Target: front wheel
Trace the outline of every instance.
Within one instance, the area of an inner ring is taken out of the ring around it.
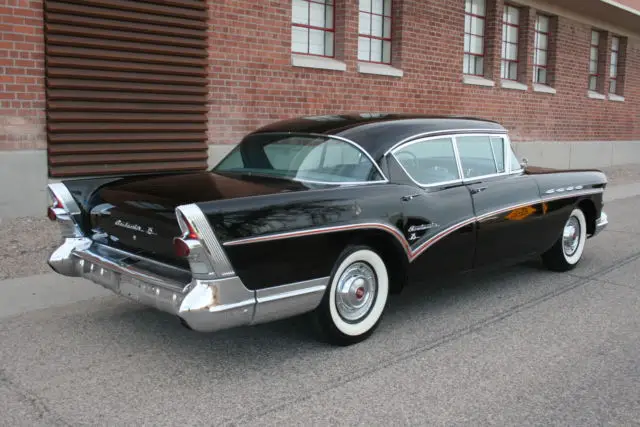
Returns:
[[[557,271],[562,272],[571,270],[576,267],[582,257],[585,245],[587,235],[587,225],[585,215],[581,209],[575,208],[571,213],[564,226],[562,234],[553,246],[545,253],[541,256],[546,267],[553,271]]]
[[[319,306],[314,312],[314,316],[321,333],[330,343],[338,345],[351,345],[362,341],[368,338],[378,326],[387,303],[389,288],[388,274],[386,266],[381,257],[369,247],[363,246],[354,246],[346,249],[337,261],[330,279],[329,285]]]

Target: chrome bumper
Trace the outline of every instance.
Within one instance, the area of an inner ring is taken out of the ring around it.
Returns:
[[[189,271],[102,245],[84,237],[65,239],[62,245],[52,253],[48,262],[52,269],[62,275],[87,279],[115,293],[140,303],[177,316],[191,329],[202,332],[210,332],[234,327],[261,323],[293,316],[313,310],[318,306],[328,283],[328,278],[324,278],[274,287],[257,291],[248,290],[237,275],[209,280],[194,279]]]
[[[608,223],[608,218],[607,214],[603,211],[602,211],[600,216],[601,217],[596,220],[595,230],[592,236],[596,236],[598,234],[607,227]]]

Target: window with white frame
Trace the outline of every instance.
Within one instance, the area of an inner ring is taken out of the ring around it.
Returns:
[[[589,65],[589,90],[593,91],[597,91],[598,87],[598,81],[599,77],[598,68],[600,37],[600,32],[593,30],[591,34],[590,60]]]
[[[389,64],[391,63],[391,39],[392,35],[391,31],[392,19],[392,0],[359,0],[359,28],[358,51],[358,59],[364,61]]]
[[[616,36],[612,36],[611,53],[610,76],[609,92],[612,94],[617,94],[618,88],[618,66],[619,62],[620,42],[620,38]]]
[[[292,0],[292,52],[302,54],[329,57],[334,57],[334,4],[333,0]]]
[[[549,85],[548,64],[549,38],[550,30],[550,17],[543,15],[538,15],[536,19],[535,29],[534,60],[534,70],[533,77],[535,83]]]
[[[519,27],[519,9],[510,5],[505,5],[503,12],[502,35],[502,50],[501,73],[501,79],[518,81],[518,49]]]
[[[486,11],[485,0],[465,0],[465,16],[464,39],[464,51],[463,70],[464,74],[484,76],[485,32]]]

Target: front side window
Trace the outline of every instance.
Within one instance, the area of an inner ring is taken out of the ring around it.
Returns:
[[[391,50],[392,0],[359,0],[359,25],[358,60],[387,64],[391,63]]]
[[[592,31],[591,38],[590,56],[589,69],[589,90],[593,91],[597,91],[598,87],[598,81],[599,75],[598,70],[600,37],[600,33],[597,31]]]
[[[620,41],[619,37],[614,36],[612,37],[611,54],[610,77],[609,92],[612,94],[617,94],[618,84],[617,86],[618,69],[619,57],[620,45]]]
[[[503,12],[502,35],[502,50],[501,73],[501,79],[514,80],[518,80],[518,49],[519,27],[519,9],[509,5],[505,5]]]
[[[292,0],[292,52],[297,53],[319,56],[334,57],[334,5],[333,0]]]
[[[460,179],[452,138],[437,138],[439,139],[422,140],[402,147],[394,152],[393,155],[412,179],[420,185],[432,185],[442,183],[455,181]]]
[[[538,15],[536,20],[535,29],[535,39],[534,62],[534,82],[537,83],[547,85],[549,84],[548,73],[548,59],[549,43],[550,21],[549,16]]]
[[[462,136],[456,138],[457,145],[464,177],[466,179],[495,174],[504,172],[504,159],[503,155],[504,151],[499,152],[500,144],[495,141],[489,136]]]
[[[465,0],[465,17],[464,40],[464,49],[463,70],[465,74],[483,76],[484,74],[484,47],[485,25],[486,15],[485,0]]]
[[[271,134],[261,134],[247,137],[230,152],[212,171],[219,173],[234,173],[265,176],[303,181],[325,183],[352,183],[383,180],[383,177],[370,158],[355,146],[345,141],[328,137],[279,135]]]

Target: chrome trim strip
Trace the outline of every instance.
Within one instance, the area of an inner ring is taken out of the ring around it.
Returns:
[[[325,290],[329,283],[330,277],[325,277],[269,288],[256,290],[256,308],[252,324],[264,323],[283,318],[291,317],[311,311],[318,307],[324,295]]]
[[[383,156],[387,155],[401,145],[412,140],[429,136],[434,136],[445,135],[449,134],[453,136],[454,135],[470,133],[478,133],[496,135],[502,135],[507,134],[507,130],[498,130],[476,129],[445,129],[447,130],[431,131],[413,135],[402,140],[393,145],[392,147],[386,150]]]
[[[602,193],[604,189],[595,189],[583,191],[563,194],[562,196],[548,197],[531,200],[512,205],[507,206],[476,216],[471,217],[454,224],[442,231],[429,238],[414,249],[413,250],[405,237],[397,228],[386,224],[371,222],[339,226],[332,226],[300,231],[295,231],[277,234],[233,240],[224,243],[224,246],[231,246],[291,238],[302,237],[308,235],[321,234],[348,230],[363,229],[378,229],[388,232],[394,236],[403,247],[409,261],[412,262],[427,249],[446,236],[465,226],[477,221],[481,221],[497,214],[522,207],[534,204],[540,204],[544,202],[593,194]]]
[[[176,210],[184,215],[184,216],[191,224],[199,235],[202,244],[208,256],[212,262],[212,266],[217,277],[226,277],[233,276],[235,273],[227,256],[215,235],[206,217],[199,207],[195,204],[177,206]]]
[[[409,261],[412,262],[419,256],[436,243],[443,238],[452,233],[476,221],[476,217],[472,217],[468,219],[455,224],[431,237],[421,244],[415,249],[412,252],[409,257]]]
[[[382,223],[366,222],[368,223],[362,223],[337,226],[332,226],[317,228],[306,230],[288,232],[264,236],[245,238],[225,242],[223,246],[233,246],[237,245],[257,243],[265,241],[279,240],[289,238],[302,237],[306,235],[324,234],[333,232],[360,229],[378,229],[389,232],[395,236],[398,241],[402,244],[406,251],[411,250],[408,243],[401,232],[395,227]]]
[[[163,263],[159,261],[143,256],[130,252],[108,246],[94,241],[93,246],[95,250],[99,255],[108,256],[112,254],[120,255],[122,257],[135,259],[136,261],[140,261],[152,264],[162,268],[173,270],[179,274],[192,274],[188,269],[184,269],[173,265]]]

